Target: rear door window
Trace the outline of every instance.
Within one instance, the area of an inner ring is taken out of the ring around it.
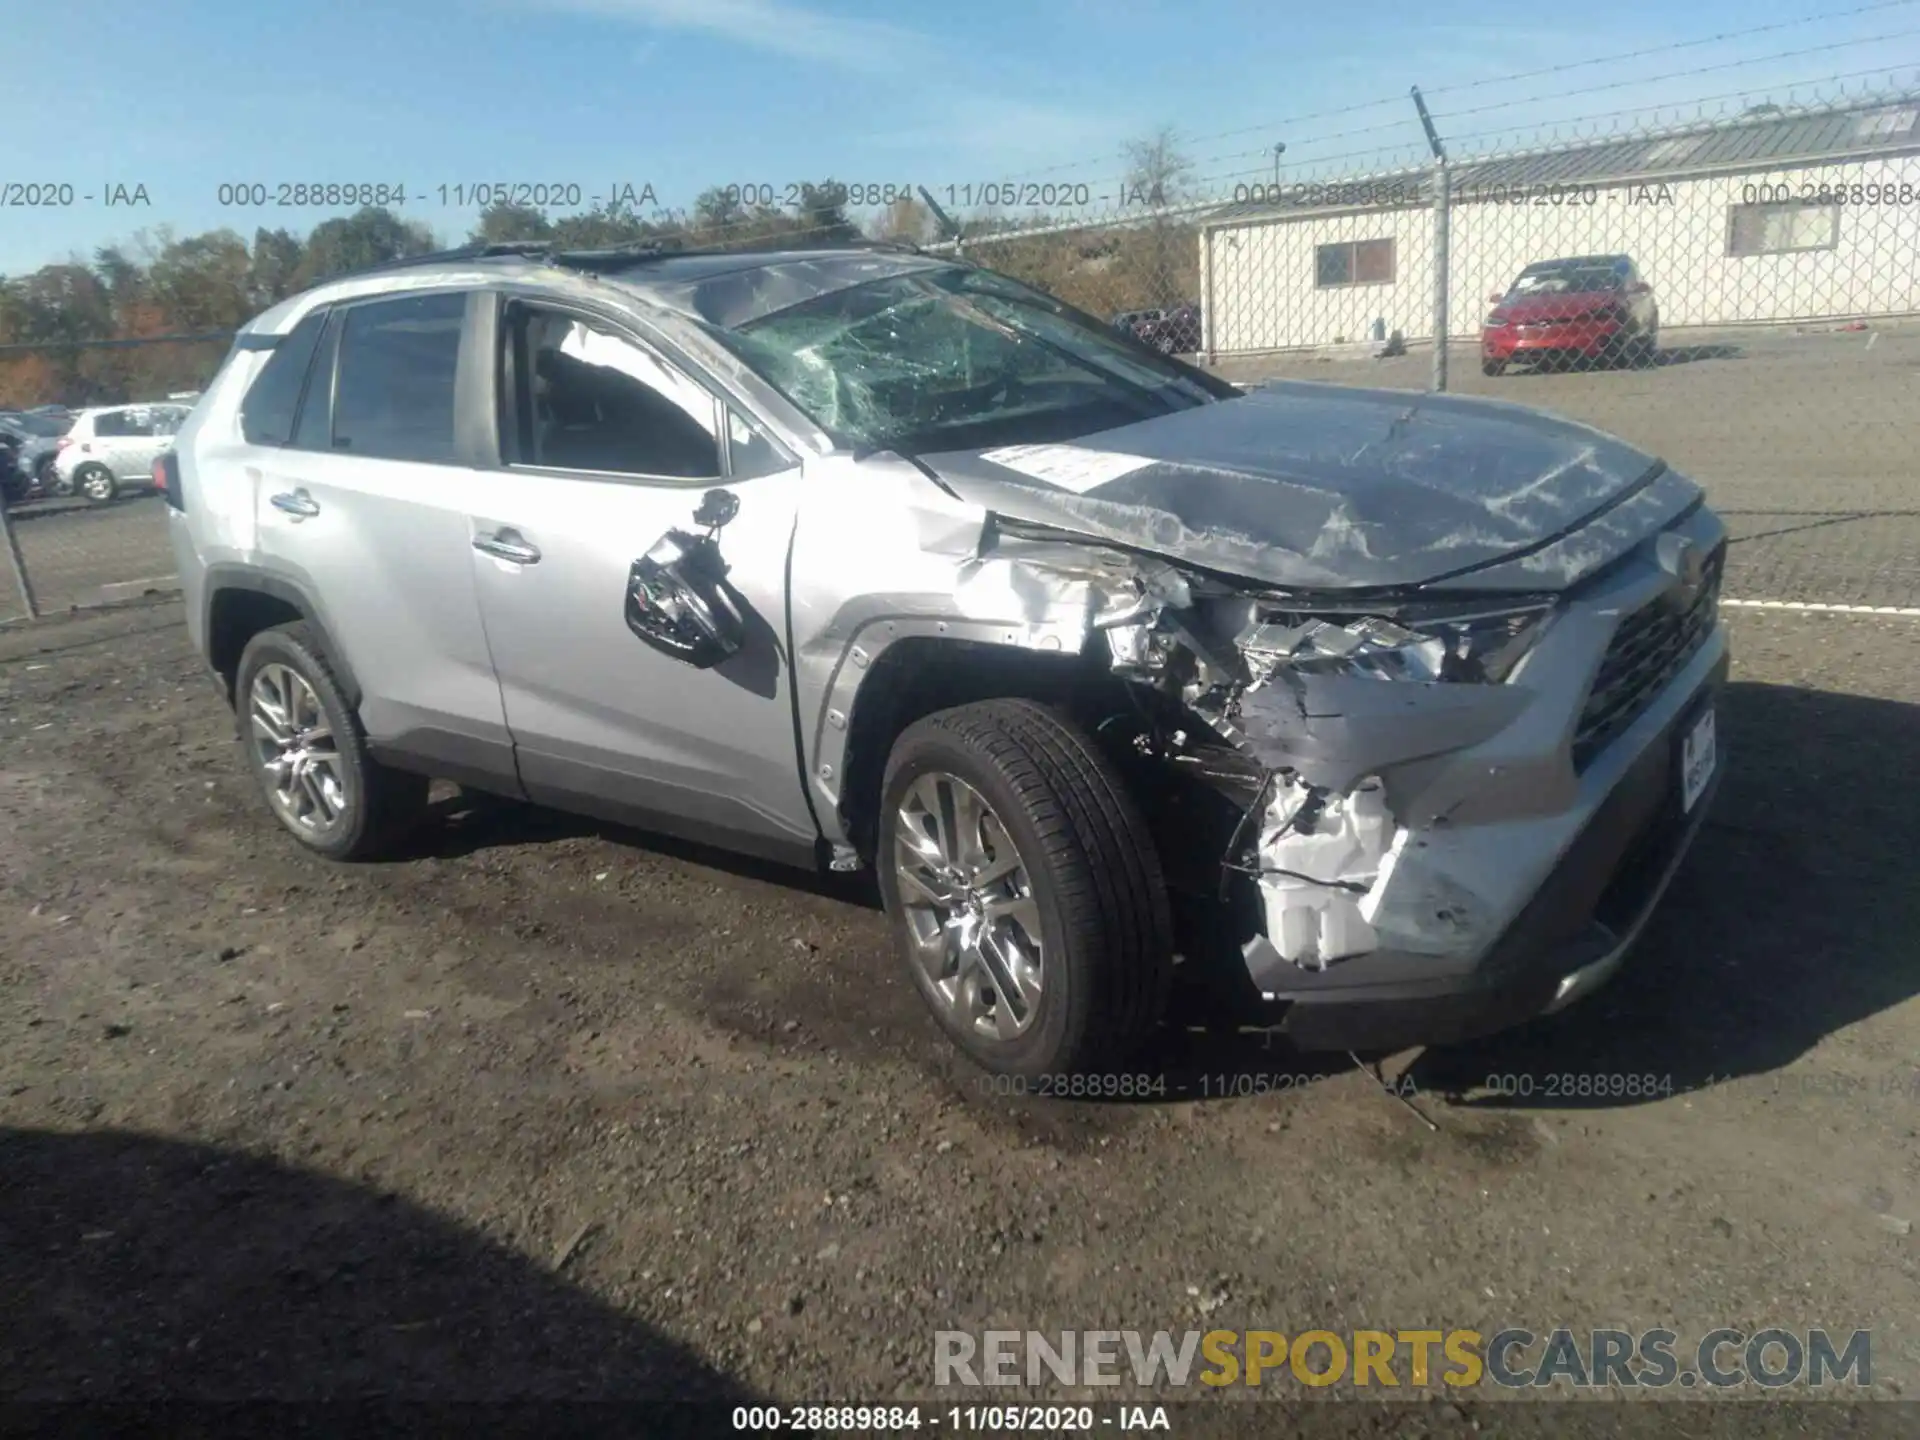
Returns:
[[[395,298],[356,305],[344,311],[334,381],[330,449],[361,457],[448,464],[456,461],[455,426],[456,373],[467,296],[462,292]]]
[[[327,316],[324,306],[304,318],[277,345],[244,397],[241,415],[243,437],[251,444],[284,446],[291,440],[300,399]]]

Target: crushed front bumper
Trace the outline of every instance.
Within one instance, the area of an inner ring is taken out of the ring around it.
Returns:
[[[1630,566],[1576,606],[1533,660],[1538,691],[1522,718],[1495,740],[1386,781],[1402,813],[1418,811],[1419,860],[1394,872],[1398,939],[1316,970],[1288,965],[1269,954],[1255,978],[1267,999],[1287,1003],[1278,1028],[1304,1049],[1386,1050],[1451,1043],[1495,1032],[1571,1004],[1609,980],[1646,923],[1711,808],[1726,758],[1716,742],[1712,769],[1688,806],[1683,800],[1683,745],[1719,700],[1729,665],[1725,631],[1717,622],[1632,721],[1579,766],[1572,745],[1591,678],[1620,622],[1661,591],[1664,580],[1652,563]],[[1716,520],[1700,511],[1688,527],[1709,547],[1724,535]],[[1438,909],[1451,923],[1420,923]]]

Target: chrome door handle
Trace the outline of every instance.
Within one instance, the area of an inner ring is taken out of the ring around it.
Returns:
[[[303,488],[295,491],[276,494],[270,497],[270,503],[277,509],[299,518],[310,518],[320,514],[320,507]]]
[[[542,556],[540,550],[513,531],[504,530],[491,535],[476,536],[471,543],[475,549],[500,559],[519,564],[536,564]]]

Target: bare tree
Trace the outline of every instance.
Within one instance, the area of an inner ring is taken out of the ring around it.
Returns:
[[[1128,143],[1125,151],[1128,163],[1126,193],[1129,204],[1157,206],[1176,204],[1187,197],[1193,162],[1179,146],[1177,134],[1171,126],[1163,126],[1151,135]]]

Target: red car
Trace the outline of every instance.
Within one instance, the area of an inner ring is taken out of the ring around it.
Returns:
[[[1502,373],[1510,362],[1525,362],[1557,369],[1582,361],[1654,361],[1658,345],[1658,310],[1651,289],[1628,256],[1617,255],[1561,258],[1527,265],[1506,294],[1492,296],[1496,306],[1485,322],[1481,338],[1483,372],[1491,377]]]

